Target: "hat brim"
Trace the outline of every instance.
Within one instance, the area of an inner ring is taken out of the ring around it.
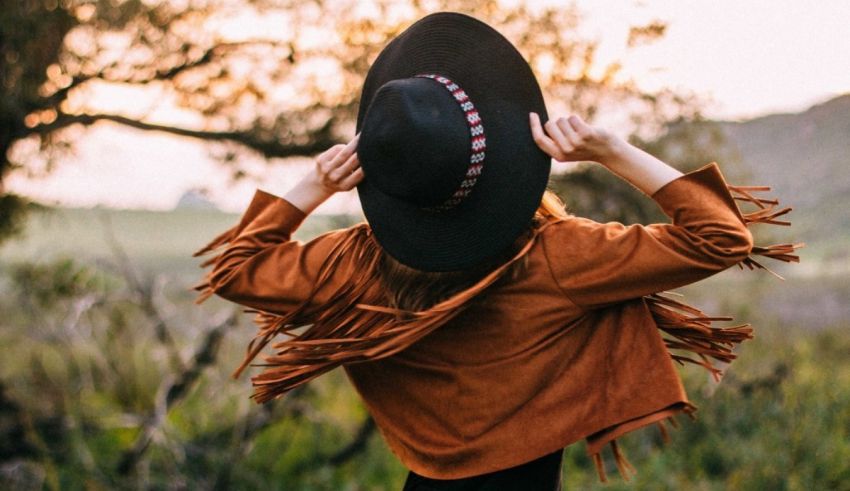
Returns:
[[[384,193],[371,184],[367,175],[357,187],[364,214],[377,240],[386,252],[405,265],[424,271],[455,271],[471,268],[505,251],[530,223],[546,188],[552,159],[538,148],[531,135],[528,112],[536,112],[544,123],[548,118],[542,93],[529,64],[510,42],[492,27],[468,15],[452,12],[439,12],[423,17],[390,42],[381,52],[368,72],[361,96],[356,128],[360,131],[366,111],[377,89],[390,80],[408,78],[421,73],[435,73],[453,80],[466,92],[478,111],[486,136],[486,153],[483,170],[471,193],[457,207],[444,211],[429,211]]]

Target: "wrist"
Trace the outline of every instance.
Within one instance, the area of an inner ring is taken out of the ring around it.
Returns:
[[[620,167],[629,160],[629,153],[635,148],[625,140],[616,136],[611,136],[604,151],[600,153],[599,157],[597,161],[610,170],[614,170]]]
[[[314,172],[311,172],[306,175],[287,193],[283,197],[306,214],[308,214],[334,194],[334,191],[324,186]]]
[[[305,192],[317,197],[324,196],[325,200],[336,192],[335,191],[326,187],[321,181],[319,175],[315,172],[308,172],[296,185],[296,187]]]

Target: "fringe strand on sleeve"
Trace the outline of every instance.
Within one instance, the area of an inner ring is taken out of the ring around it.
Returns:
[[[724,371],[715,366],[712,359],[729,365],[736,357],[733,349],[744,340],[753,339],[753,329],[748,323],[729,327],[715,327],[711,323],[734,320],[727,316],[710,316],[699,309],[669,297],[676,294],[669,291],[644,296],[646,302],[673,360],[680,364],[690,363],[704,367],[719,383]],[[760,224],[790,226],[790,221],[778,219],[792,211],[791,207],[780,208],[778,199],[757,197],[755,193],[771,190],[769,186],[739,186],[727,185],[728,189],[736,201],[749,203],[756,208],[748,212],[740,211],[746,225]],[[764,246],[754,246],[749,256],[738,264],[739,268],[753,270],[762,269],[781,279],[780,275],[766,267],[753,256],[759,256],[788,263],[799,263],[799,256],[794,252],[805,245],[802,243],[783,243]],[[615,437],[610,443],[616,467],[623,479],[628,481],[635,471],[617,444]],[[601,451],[591,454],[601,482],[607,482]],[[669,441],[669,436],[663,420],[656,423],[663,441]],[[694,420],[695,406],[686,406],[683,411]],[[672,416],[664,419],[675,428],[679,428],[676,420]]]
[[[730,327],[715,327],[711,324],[716,321],[732,321],[732,317],[720,316],[711,316],[694,307],[669,297],[668,294],[654,294],[644,297],[659,329],[666,335],[664,339],[672,358],[680,364],[691,363],[701,366],[708,370],[717,382],[722,377],[723,371],[712,364],[712,359],[728,364],[737,357],[732,350],[744,340],[753,338],[753,331],[748,323]],[[769,186],[739,186],[727,185],[729,190],[735,200],[749,203],[755,207],[755,211],[741,212],[746,225],[763,224],[790,226],[790,221],[777,219],[791,212],[791,207],[780,208],[778,199],[757,197],[755,193],[769,191]],[[801,243],[783,243],[764,246],[754,246],[749,256],[738,264],[739,268],[764,269],[782,280],[782,277],[756,260],[754,255],[790,263],[799,263],[799,257],[794,252],[805,245]],[[681,351],[691,352],[686,355],[676,353]]]
[[[345,240],[336,245],[322,265],[309,295],[298,307],[284,315],[252,310],[245,310],[256,314],[254,321],[259,327],[258,332],[249,344],[245,358],[232,375],[236,378],[276,336],[283,335],[285,339],[271,345],[275,353],[262,356],[265,370],[251,379],[255,390],[251,397],[258,403],[266,402],[280,397],[288,391],[341,365],[388,357],[404,349],[462,312],[471,299],[498,280],[514,262],[521,259],[533,245],[540,232],[555,221],[549,221],[536,229],[529,240],[514,257],[466,289],[424,311],[410,312],[374,304],[379,297],[372,290],[378,286],[378,265],[380,249],[367,224],[356,225]],[[353,260],[351,280],[340,285],[322,305],[321,310],[308,318],[302,315],[318,290],[326,285],[343,260]],[[233,238],[231,229],[217,237],[194,255],[206,253],[226,244]],[[201,292],[196,303],[200,303],[214,293],[207,280],[193,287]],[[217,256],[206,261],[204,265],[214,264]]]
[[[372,289],[377,286],[380,249],[367,224],[356,225],[349,236],[333,249],[321,267],[310,294],[300,306],[283,316],[254,310],[258,332],[249,344],[245,358],[232,375],[237,378],[276,336],[283,335],[286,339],[272,344],[273,354],[263,356],[265,370],[251,379],[255,390],[251,397],[260,404],[280,397],[290,390],[341,365],[388,357],[406,348],[459,314],[471,299],[498,280],[509,267],[527,253],[542,230],[558,220],[553,220],[536,229],[531,238],[514,257],[467,289],[424,311],[409,312],[374,304],[378,297]],[[690,363],[703,366],[718,382],[724,373],[711,360],[729,364],[735,357],[734,348],[743,341],[753,337],[753,331],[749,324],[715,328],[711,323],[733,319],[725,316],[710,316],[699,309],[669,297],[671,292],[650,294],[644,298],[673,360],[681,364]],[[734,200],[750,203],[756,210],[741,213],[748,227],[756,223],[789,226],[790,222],[778,219],[791,211],[790,207],[780,208],[778,199],[756,197],[755,193],[771,190],[766,186],[729,186]],[[754,256],[788,262],[800,262],[796,252],[804,243],[783,243],[753,247],[750,255],[738,264],[739,268],[763,269],[780,278],[777,274],[763,265]],[[357,274],[338,288],[323,305],[319,313],[308,318],[303,314],[319,289],[326,286],[332,274],[349,257]],[[614,438],[609,441],[617,470],[627,481],[635,472]],[[198,256],[218,249],[234,239],[238,226],[222,233],[193,255]],[[200,291],[196,303],[201,303],[215,292],[206,278],[193,289]],[[607,480],[600,450],[591,455],[601,481]],[[663,441],[670,440],[664,421],[655,422]],[[696,408],[688,403],[681,410],[692,418]],[[218,255],[206,260],[201,266],[206,267],[217,262]],[[664,419],[673,427],[679,426],[671,415]]]
[[[791,207],[779,208],[779,200],[774,198],[757,198],[753,193],[771,190],[770,186],[739,186],[727,185],[729,190],[735,200],[750,203],[757,208],[753,211],[742,214],[748,227],[757,223],[784,226],[790,226],[792,222],[785,220],[778,220],[778,218],[787,214],[791,211]],[[766,246],[755,246],[752,250],[750,256],[737,265],[742,269],[747,266],[750,270],[763,269],[781,279],[783,278],[756,260],[753,256],[760,256],[786,262],[799,262],[799,257],[794,252],[805,245],[801,243],[785,243]]]

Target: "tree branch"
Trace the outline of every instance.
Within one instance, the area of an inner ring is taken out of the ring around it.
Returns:
[[[333,454],[328,457],[327,463],[332,466],[339,466],[355,456],[364,449],[370,437],[376,428],[374,421],[371,416],[367,416],[366,420],[360,426],[353,440]]]
[[[367,416],[356,432],[354,437],[349,443],[330,454],[320,455],[314,457],[308,460],[302,460],[293,472],[296,475],[313,470],[319,467],[326,466],[330,466],[335,467],[343,464],[356,456],[365,449],[369,439],[375,431],[376,427],[374,421],[371,416]]]
[[[118,65],[117,61],[113,62],[94,73],[74,75],[70,84],[57,90],[53,93],[38,102],[38,109],[45,109],[54,108],[64,101],[72,90],[90,81],[95,79],[110,83],[120,84],[143,85],[155,82],[170,81],[183,72],[206,65],[227,53],[245,46],[267,45],[272,47],[281,46],[278,42],[262,40],[249,40],[236,42],[219,43],[204,50],[201,55],[192,60],[187,60],[183,63],[164,69],[157,69],[152,76],[141,78],[132,76],[123,78],[114,78],[107,75],[111,70],[115,70]],[[294,48],[290,43],[289,47],[290,53],[286,59],[292,64],[294,60]],[[143,71],[144,66],[136,66],[130,71],[135,74]],[[184,54],[190,47],[186,44],[183,48]]]
[[[229,141],[243,145],[260,153],[267,158],[283,158],[297,156],[311,156],[332,146],[343,141],[332,136],[332,129],[336,121],[336,117],[329,118],[325,124],[310,134],[307,143],[282,143],[277,140],[266,140],[258,138],[248,132],[232,131],[224,131],[220,132],[203,130],[196,130],[146,122],[119,115],[109,114],[74,114],[60,113],[52,123],[35,126],[29,132],[44,135],[75,124],[90,126],[101,120],[109,121],[141,130],[156,131],[208,141]]]
[[[165,319],[154,301],[153,282],[147,279],[142,281],[128,254],[115,235],[110,216],[106,213],[100,213],[99,218],[102,222],[105,238],[116,260],[116,266],[135,297],[137,304],[149,319],[153,322],[155,336],[159,343],[166,348],[172,368],[177,371],[186,369],[179,352],[179,346],[173,337]]]
[[[233,311],[225,320],[209,330],[196,350],[191,364],[184,370],[175,376],[169,378],[160,386],[153,411],[146,419],[132,448],[124,452],[116,468],[117,472],[122,475],[127,475],[134,471],[137,464],[146,451],[156,431],[158,431],[170,409],[184,398],[199,379],[203,370],[214,362],[223,337],[226,331],[237,323],[237,312]]]
[[[82,85],[90,80],[100,78],[101,76],[101,72],[96,74],[88,75],[78,75],[73,77],[70,84],[57,90],[57,91],[51,94],[40,101],[37,102],[40,109],[47,109],[56,107],[67,98],[70,91]]]

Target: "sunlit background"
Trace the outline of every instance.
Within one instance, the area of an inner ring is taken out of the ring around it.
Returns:
[[[598,42],[594,71],[598,75],[613,62],[621,65],[616,81],[631,81],[647,93],[667,88],[703,97],[701,110],[706,117],[727,120],[744,120],[774,113],[797,112],[850,91],[850,36],[846,35],[850,19],[850,3],[841,1],[820,2],[815,5],[791,1],[702,1],[696,0],[642,1],[576,1],[582,21],[576,30],[584,38]],[[237,211],[245,206],[256,186],[281,194],[305,172],[304,158],[270,162],[258,155],[239,155],[242,164],[256,168],[257,177],[229,187],[225,175],[218,171],[205,142],[153,132],[133,130],[103,121],[89,128],[74,139],[78,155],[58,159],[57,169],[46,178],[28,178],[25,173],[14,173],[5,179],[6,188],[44,202],[75,206],[103,206],[170,210],[188,189],[207,189],[212,200],[224,210]],[[192,128],[205,125],[203,117],[179,106],[179,100],[167,87],[97,82],[74,94],[69,102],[151,122]],[[236,11],[226,10],[205,20],[204,31],[229,42],[248,39],[289,40],[292,36],[287,13],[257,14],[247,7]],[[630,27],[665,23],[664,35],[650,42],[628,45]],[[335,64],[312,59],[309,83],[338,84]],[[333,23],[304,30],[296,42],[307,49],[333,35]],[[319,213],[355,211],[359,205],[353,196],[339,196],[320,208]],[[276,98],[297,100],[306,96],[292,86],[275,87]],[[600,117],[600,125],[608,122],[623,134],[629,130],[618,124],[616,107]],[[526,2],[531,8],[563,7],[568,1]],[[234,77],[249,77],[254,62],[244,60]],[[566,115],[571,109],[551,96],[546,104]],[[371,15],[370,2],[358,2],[357,14]],[[542,59],[536,67],[544,78],[551,64]],[[243,117],[252,118],[253,107],[245,106]],[[411,12],[401,1],[397,12]],[[506,1],[501,5],[516,5],[522,2]],[[406,18],[400,13],[397,22],[404,23]],[[115,50],[123,44],[115,39]]]
[[[850,490],[850,207],[850,2],[771,0],[568,1],[371,0],[15,0],[0,8],[0,439],[0,489],[196,489],[399,490],[407,471],[386,447],[367,412],[338,369],[261,407],[249,400],[250,381],[230,377],[254,331],[250,316],[215,296],[199,306],[192,288],[204,274],[192,253],[238,221],[257,187],[281,195],[308,171],[317,153],[352,137],[360,89],[368,67],[386,43],[423,15],[444,9],[465,12],[489,23],[514,43],[538,76],[551,117],[576,113],[687,172],[716,160],[730,184],[771,186],[760,194],[794,210],[775,219],[793,224],[752,224],[756,245],[807,243],[787,262],[766,257],[778,249],[753,250],[763,269],[734,268],[681,290],[685,300],[712,315],[727,315],[752,324],[756,337],[737,348],[739,356],[718,385],[696,366],[680,369],[689,397],[699,408],[696,421],[684,421],[667,444],[652,428],[627,435],[621,445],[639,473],[630,484],[618,478],[610,455],[605,457],[612,483],[601,485],[582,441],[568,447],[564,455],[564,489]],[[633,223],[669,221],[651,200],[594,163],[557,164],[549,183],[576,216]],[[361,220],[356,193],[344,193],[325,202],[294,234],[300,241]]]

